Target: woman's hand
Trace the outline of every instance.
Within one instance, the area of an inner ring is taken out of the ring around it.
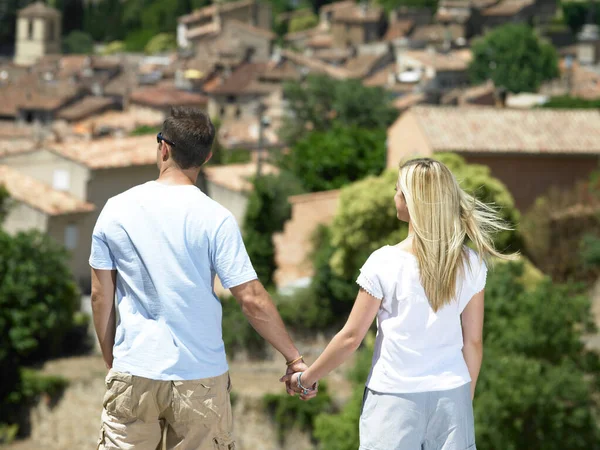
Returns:
[[[287,374],[280,379],[280,382],[286,383],[286,387],[296,393],[300,394],[300,400],[309,400],[317,396],[318,390],[318,383],[316,383],[311,387],[306,389],[306,391],[299,387],[299,379],[301,380],[300,374],[303,372],[296,372],[291,374]]]

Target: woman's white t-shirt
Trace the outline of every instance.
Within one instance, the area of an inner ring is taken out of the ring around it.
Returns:
[[[436,312],[432,309],[420,281],[418,261],[414,255],[395,246],[385,246],[373,252],[361,269],[357,282],[365,290],[382,302],[377,318],[377,334],[372,367],[367,383],[368,389],[383,393],[413,393],[454,389],[471,381],[470,376],[462,353],[463,341],[460,315],[474,295],[484,289],[487,275],[487,267],[474,250],[468,249],[469,264],[465,263],[464,277],[457,279],[456,297],[453,301]]]

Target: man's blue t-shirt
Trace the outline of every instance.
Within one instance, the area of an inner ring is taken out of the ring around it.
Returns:
[[[110,199],[102,210],[93,232],[90,265],[95,269],[117,270],[116,295],[118,320],[115,340],[113,369],[154,380],[191,380],[221,375],[228,370],[222,334],[222,306],[213,289],[215,273],[227,289],[258,278],[245,249],[237,223],[230,212],[192,185],[167,185],[152,181],[133,188]]]

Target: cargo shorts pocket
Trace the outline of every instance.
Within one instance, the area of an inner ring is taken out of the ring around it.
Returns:
[[[185,422],[195,421],[205,424],[212,424],[218,422],[220,418],[220,411],[218,402],[220,397],[218,394],[215,384],[210,382],[174,382],[174,392],[175,420]]]
[[[223,432],[213,438],[213,442],[215,450],[236,450],[236,445],[232,433],[228,432]]]
[[[105,380],[106,390],[103,400],[103,406],[108,414],[116,418],[125,420],[133,418],[132,404],[133,402],[133,391],[132,376],[129,374],[122,373],[111,370],[108,374]]]

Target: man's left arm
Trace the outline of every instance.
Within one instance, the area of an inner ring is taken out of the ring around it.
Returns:
[[[92,285],[91,300],[94,325],[104,360],[108,369],[112,368],[113,358],[113,348],[115,339],[116,327],[116,313],[114,300],[116,285],[116,270],[108,270],[92,269]]]

